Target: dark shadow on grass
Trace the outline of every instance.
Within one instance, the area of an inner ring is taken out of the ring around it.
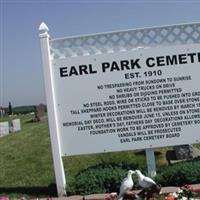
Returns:
[[[12,194],[27,195],[34,197],[44,196],[46,197],[50,196],[53,197],[57,196],[56,184],[50,184],[49,186],[45,187],[14,187],[0,187],[0,194],[8,194],[6,195]]]
[[[26,121],[25,120],[25,124],[34,123],[37,121],[34,121],[34,118],[32,118],[30,119]]]
[[[137,151],[133,153],[137,156],[145,156],[145,151],[143,150],[139,151]]]
[[[140,150],[142,151],[133,152],[136,154],[134,155],[141,156],[145,156],[146,155],[144,150]],[[154,151],[155,155],[158,156],[162,154],[160,151]]]

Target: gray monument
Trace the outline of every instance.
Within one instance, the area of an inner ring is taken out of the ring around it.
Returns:
[[[39,121],[37,122],[41,121],[45,121],[47,118],[45,110],[46,112],[46,106],[44,104],[40,104],[37,106],[35,106],[35,117],[34,121]]]

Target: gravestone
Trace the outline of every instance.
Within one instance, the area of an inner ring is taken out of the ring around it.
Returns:
[[[5,135],[9,134],[9,123],[7,122],[0,122],[0,137],[4,136]]]
[[[188,145],[182,145],[174,146],[174,149],[177,159],[190,159],[194,157],[193,153],[193,149],[191,145],[187,144]]]
[[[5,112],[4,108],[0,107],[0,116],[1,118],[5,116]]]
[[[12,132],[16,132],[21,130],[21,126],[20,119],[15,119],[13,120],[12,121]]]
[[[166,160],[167,160],[169,165],[173,163],[180,162],[180,161],[193,159],[200,156],[200,152],[198,148],[196,148],[191,145],[187,144],[188,145],[181,145],[175,146],[174,145],[173,150],[167,150],[166,153]]]
[[[35,121],[39,121],[37,122],[41,121],[45,121],[47,117],[46,116],[46,111],[45,113],[46,107],[44,104],[40,104],[37,106],[35,106]]]

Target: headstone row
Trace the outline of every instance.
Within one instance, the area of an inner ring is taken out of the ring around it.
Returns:
[[[7,122],[9,121],[4,122],[0,122],[0,137],[5,136],[3,135],[7,135],[11,132],[16,132],[21,130],[21,124],[20,119],[15,119],[10,122],[12,123]]]

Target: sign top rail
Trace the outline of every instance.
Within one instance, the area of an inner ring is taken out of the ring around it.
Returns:
[[[50,41],[51,55],[52,59],[60,59],[69,57],[86,56],[98,54],[119,52],[126,51],[134,50],[140,47],[143,48],[149,47],[166,46],[176,45],[183,44],[189,44],[200,43],[200,23],[180,24],[172,25],[157,27],[147,28],[128,30],[119,31],[86,35],[71,37],[59,38],[51,39]]]
[[[162,29],[171,27],[190,26],[200,26],[200,22],[193,22],[191,23],[185,23],[177,24],[167,25],[157,26],[147,27],[131,29],[127,29],[115,31],[102,32],[98,33],[86,34],[71,36],[61,37],[55,38],[51,38],[51,41],[56,41],[60,40],[73,39],[81,38],[90,37],[101,35],[113,34],[117,33],[126,32],[138,31],[155,29]]]

